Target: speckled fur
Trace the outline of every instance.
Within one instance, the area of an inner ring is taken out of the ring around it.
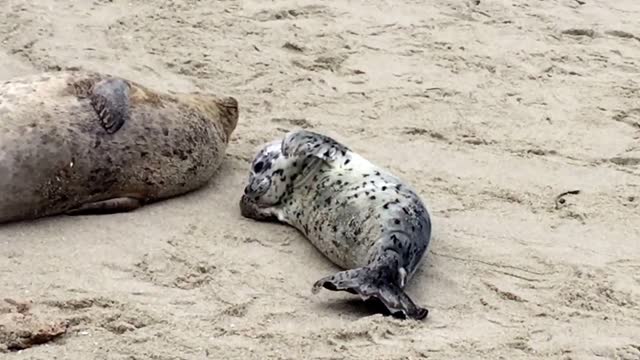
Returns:
[[[130,87],[130,119],[116,132],[110,135],[101,126],[96,113],[87,97],[94,83],[112,76],[98,73],[79,71],[61,71],[17,78],[0,84],[0,223],[35,218],[64,213],[85,204],[120,197],[132,197],[145,203],[175,196],[200,188],[210,180],[223,160],[229,137],[235,128],[238,120],[237,102],[232,98],[221,98],[202,94],[164,94],[150,90],[139,84],[125,80]]]
[[[385,275],[391,278],[381,280],[395,282],[401,290],[415,272],[424,256],[428,247],[431,235],[431,225],[429,213],[418,195],[398,178],[375,165],[336,141],[323,135],[307,131],[298,131],[287,134],[284,140],[266,144],[253,161],[249,181],[239,206],[243,216],[259,220],[277,220],[288,224],[298,229],[326,256],[333,262],[344,269],[366,268],[371,269],[386,268]]]

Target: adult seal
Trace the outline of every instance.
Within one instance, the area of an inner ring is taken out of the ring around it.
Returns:
[[[130,211],[147,203],[179,195],[202,187],[214,176],[224,157],[229,138],[238,122],[238,104],[234,98],[195,93],[159,93],[127,79],[100,73],[79,70],[42,73],[13,79],[0,84],[0,223],[31,219],[58,214],[92,214]]]
[[[403,318],[424,319],[428,313],[427,309],[417,306],[405,292],[405,286],[421,263],[429,245],[431,234],[431,222],[429,212],[417,194],[397,177],[382,169],[330,137],[309,131],[302,130],[287,133],[284,139],[265,144],[253,160],[249,178],[240,203],[241,216],[262,221],[277,221],[291,225],[303,233],[318,250],[334,263],[345,270],[318,280],[313,286],[313,294],[323,287],[335,291],[346,291],[366,299],[372,298],[380,300],[392,315]]]

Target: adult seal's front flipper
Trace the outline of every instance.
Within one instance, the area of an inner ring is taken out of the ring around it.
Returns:
[[[100,81],[94,85],[89,96],[92,105],[99,118],[101,125],[107,133],[112,134],[116,133],[129,119],[129,108],[130,104],[129,95],[129,84],[124,80],[115,78],[111,78]]]
[[[84,204],[77,208],[66,212],[67,215],[92,215],[111,214],[132,211],[142,206],[142,202],[138,199],[130,197],[122,197],[118,198],[114,198],[101,201]]]

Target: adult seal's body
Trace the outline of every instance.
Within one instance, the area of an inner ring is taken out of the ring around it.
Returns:
[[[429,213],[417,194],[400,180],[329,137],[308,131],[289,132],[282,141],[275,141],[264,146],[253,161],[248,185],[240,202],[241,215],[258,220],[284,222],[298,229],[331,261],[346,270],[321,279],[313,285],[314,294],[322,287],[332,290],[341,290],[360,295],[364,299],[375,298],[381,301],[392,314],[405,318],[424,319],[429,310],[417,306],[404,291],[407,281],[412,277],[424,256],[430,242],[431,224]]]
[[[0,84],[0,223],[31,219],[63,213],[74,214],[108,213],[132,210],[146,203],[179,195],[199,188],[206,184],[216,172],[224,157],[229,137],[237,125],[238,105],[235,99],[202,94],[173,94],[156,92],[129,80],[104,74],[80,71],[46,73],[18,78]]]

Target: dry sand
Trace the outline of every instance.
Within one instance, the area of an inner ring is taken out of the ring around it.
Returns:
[[[0,298],[12,299],[0,305],[0,337],[12,350],[38,341],[46,344],[0,354],[2,359],[344,359],[640,359],[640,0],[482,0],[479,5],[454,0],[342,1],[236,1],[0,0],[0,79],[41,70],[76,66],[125,76],[160,90],[207,90],[238,97],[243,111],[220,175],[204,190],[126,214],[98,217],[58,217],[0,228]],[[409,181],[429,203],[436,230],[429,255],[407,291],[432,312],[424,322],[394,320],[372,312],[348,294],[324,291],[313,297],[309,290],[316,279],[337,270],[294,230],[283,225],[258,223],[241,218],[237,206],[250,159],[258,145],[298,126],[325,132]],[[555,196],[572,189],[581,191],[556,207]]]

